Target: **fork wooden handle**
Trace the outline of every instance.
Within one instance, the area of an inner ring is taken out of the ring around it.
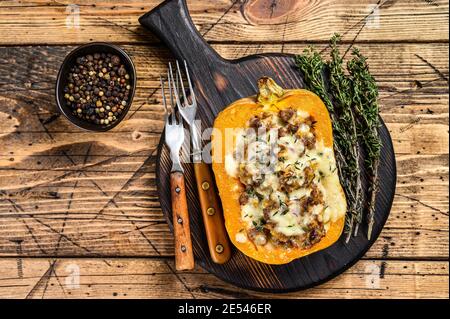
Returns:
[[[175,241],[175,265],[177,270],[190,270],[194,268],[194,260],[190,230],[190,226],[186,196],[186,191],[184,177],[183,173],[179,172],[173,172],[170,177],[172,205],[173,222]]]
[[[198,190],[205,230],[211,257],[214,263],[222,264],[228,261],[231,256],[231,249],[224,223],[223,214],[219,202],[218,194],[215,189],[211,172],[209,166],[204,163],[194,163],[194,167]]]

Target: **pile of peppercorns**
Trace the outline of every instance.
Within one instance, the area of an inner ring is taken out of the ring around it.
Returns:
[[[67,105],[72,109],[72,113],[80,118],[93,123],[101,125],[109,125],[115,122],[124,111],[129,99],[131,87],[130,82],[130,76],[119,56],[109,53],[95,53],[76,58],[76,64],[71,68],[67,78],[68,83],[64,89],[64,96]]]

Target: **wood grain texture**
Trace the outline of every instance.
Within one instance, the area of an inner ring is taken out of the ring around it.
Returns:
[[[325,0],[289,1],[297,3],[290,6],[283,6],[284,0],[275,0],[275,6],[259,5],[248,5],[248,1],[226,0],[189,0],[188,4],[190,12],[197,27],[208,41],[221,42],[267,42],[267,41],[283,43],[294,41],[328,41],[334,32],[343,33],[345,40],[397,42],[409,41],[413,42],[448,41],[448,1],[442,0],[425,1],[392,0],[351,0],[341,1]],[[152,9],[161,2],[160,0],[104,1],[60,0],[56,1],[36,0],[2,1],[0,5],[0,35],[0,44],[58,44],[81,43],[92,41],[123,42],[143,43],[157,41],[154,37],[148,35],[137,21],[140,15]],[[267,1],[251,0],[249,4]],[[80,18],[75,18],[78,11]]]
[[[81,29],[66,28],[66,1],[1,1],[0,6],[0,44],[9,45],[0,49],[0,256],[167,256],[173,258],[173,238],[162,216],[155,188],[155,150],[163,124],[158,79],[172,55],[155,38],[138,25],[137,18],[161,1],[95,1],[69,1],[81,5]],[[301,12],[308,20],[289,17],[288,24],[251,25],[243,18],[239,2],[229,9],[233,1],[187,1],[195,24],[223,57],[233,59],[256,53],[275,52],[298,53],[311,41],[322,50],[333,31],[345,33],[344,40],[350,45],[354,39],[365,54],[380,87],[382,116],[391,132],[398,165],[397,191],[390,217],[380,237],[365,257],[372,260],[360,261],[381,265],[386,260],[388,272],[398,260],[409,269],[405,277],[386,276],[382,281],[386,290],[361,289],[365,276],[360,272],[356,275],[350,270],[331,282],[308,291],[289,295],[293,297],[340,297],[379,298],[392,296],[414,298],[448,296],[448,1],[387,1],[380,9],[382,23],[378,29],[360,22],[376,1],[307,1],[308,9]],[[124,122],[110,134],[89,134],[76,129],[55,113],[53,89],[59,65],[72,47],[66,43],[83,43],[91,39],[118,42],[131,54],[138,69],[138,87],[132,110]],[[112,287],[121,287],[118,296],[134,291],[134,297],[168,296],[153,276],[139,290],[132,284],[124,284],[109,276],[109,284],[97,284],[94,289],[83,284],[74,296],[114,296]],[[3,259],[9,262],[0,269],[12,272],[6,287],[0,287],[1,296],[25,296],[31,286],[19,291],[20,282],[17,278],[16,259]],[[220,298],[228,294],[245,297],[240,291],[212,277],[217,282],[203,292],[201,282],[193,285],[195,295]],[[43,271],[30,279],[29,284],[35,285],[54,259],[23,258],[24,265],[41,265]],[[192,298],[172,275],[164,283],[170,285],[170,295]],[[436,262],[445,264],[443,277],[433,277],[433,271],[424,271]],[[63,292],[48,285],[53,297],[64,297]],[[343,286],[329,286],[336,280],[342,280]],[[102,259],[94,258],[92,264],[103,263]],[[447,284],[436,287],[435,281]]]
[[[64,46],[0,47],[0,133],[1,148],[0,157],[0,219],[0,254],[9,256],[17,254],[14,239],[22,239],[22,253],[31,256],[53,255],[63,220],[66,219],[64,234],[58,249],[58,255],[153,256],[173,254],[172,237],[161,213],[155,187],[155,150],[163,125],[161,97],[157,81],[170,57],[166,49],[156,46],[128,46],[124,48],[131,54],[137,67],[138,87],[132,108],[126,120],[111,132],[91,134],[77,129],[56,113],[53,95],[53,88],[59,64],[72,48]],[[379,258],[384,255],[384,247],[389,247],[388,258],[447,258],[448,252],[448,83],[416,55],[422,57],[448,77],[448,50],[446,44],[365,44],[360,48],[368,56],[371,69],[380,86],[382,116],[390,130],[398,163],[397,193],[389,220],[380,238],[368,253],[368,257]],[[235,59],[249,54],[280,51],[281,45],[275,44],[253,45],[237,44],[213,46],[225,58]],[[302,52],[306,45],[285,45],[286,53]],[[65,216],[70,201],[69,215]]]
[[[237,288],[227,284],[199,268],[189,272],[176,274],[172,260],[158,258],[149,260],[141,259],[96,259],[85,258],[81,259],[65,258],[58,259],[30,258],[21,259],[3,258],[0,262],[0,298],[145,298],[177,298],[181,299],[206,298],[232,299],[237,298],[332,298],[336,299],[351,298],[448,298],[448,277],[449,267],[448,262],[436,261],[361,261],[340,276],[319,287],[312,288],[306,291],[286,294],[271,295]]]
[[[0,219],[0,255],[11,256],[16,254],[16,244],[10,240],[22,239],[22,253],[31,256],[53,255],[62,224],[66,220],[63,237],[58,248],[58,255],[153,256],[173,254],[172,237],[161,213],[155,187],[155,150],[163,125],[163,109],[158,88],[158,79],[170,57],[168,50],[158,46],[137,46],[125,45],[125,49],[131,54],[137,67],[138,87],[132,108],[126,120],[111,132],[91,134],[77,129],[55,113],[53,89],[59,64],[73,47],[60,46],[14,47],[0,47],[0,139],[2,147],[0,154]],[[398,163],[397,193],[390,218],[380,238],[368,253],[367,257],[376,258],[383,256],[385,247],[389,247],[388,258],[447,258],[448,253],[448,83],[430,66],[419,59],[418,54],[448,78],[448,50],[446,44],[361,44],[361,51],[368,56],[371,69],[380,87],[382,116],[390,130]],[[213,46],[222,56],[232,59],[251,54],[280,51],[281,45],[259,45],[235,44]],[[290,44],[285,46],[286,53],[301,52],[307,45]],[[70,213],[65,216],[70,201]]]

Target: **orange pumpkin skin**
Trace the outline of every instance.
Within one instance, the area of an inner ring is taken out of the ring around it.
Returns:
[[[273,247],[269,250],[262,246],[257,246],[249,240],[243,243],[236,240],[236,235],[241,229],[246,229],[246,225],[241,219],[241,209],[239,201],[239,197],[244,188],[238,179],[227,175],[225,167],[225,154],[226,144],[223,140],[226,128],[244,128],[250,118],[265,111],[273,111],[277,112],[282,109],[291,108],[308,112],[316,120],[315,129],[317,139],[322,141],[326,147],[333,147],[333,138],[331,121],[328,111],[320,98],[312,92],[303,89],[287,90],[280,92],[279,96],[269,103],[261,102],[261,90],[272,84],[277,85],[271,79],[263,78],[260,82],[260,95],[241,99],[231,104],[219,114],[214,123],[214,131],[212,139],[213,169],[222,204],[226,227],[227,231],[232,242],[241,252],[254,259],[267,264],[286,264],[293,260],[327,248],[338,240],[344,230],[345,216],[331,223],[326,235],[317,243],[309,249],[294,248],[286,249],[279,247]],[[345,200],[344,193],[339,183],[340,192]]]

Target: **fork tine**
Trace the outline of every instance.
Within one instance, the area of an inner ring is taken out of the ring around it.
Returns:
[[[181,69],[180,69],[178,60],[176,61],[177,71],[177,76],[179,76],[181,87],[181,88],[183,95],[184,103],[187,104],[188,104],[188,100],[187,99],[183,82],[182,77]]]
[[[182,126],[182,119],[179,109],[178,110],[178,106],[175,110],[176,123],[178,126]]]
[[[187,65],[186,59],[185,61],[184,59],[185,70],[189,86],[190,94],[193,103],[194,101],[195,103],[195,94],[192,85],[189,72]]]
[[[178,71],[176,74],[175,83],[175,87],[177,94],[178,97],[179,95],[179,91],[180,91],[179,89],[180,85],[179,87],[179,82],[183,80],[179,78]]]
[[[170,62],[169,65],[168,78],[169,80],[169,90],[171,102],[171,124],[173,125],[177,125],[176,106],[179,103],[176,104],[174,101],[174,91],[176,96],[176,91],[174,88],[172,68]],[[177,101],[178,102],[178,98]]]
[[[173,76],[173,72],[171,63],[169,61],[169,69],[168,73],[169,79],[170,79],[169,84],[171,84],[171,93],[170,91],[172,106],[174,109],[176,105],[180,108],[182,107],[178,92],[178,84],[175,88],[175,81]],[[175,103],[173,99],[173,98],[175,95]]]
[[[162,76],[160,76],[160,81],[162,93],[162,97],[163,107],[164,105],[166,116],[168,112],[166,97],[165,96],[165,90],[164,86],[165,86],[164,82],[162,78]]]
[[[173,97],[172,83],[173,79],[171,63],[169,63],[168,76],[169,96],[170,95],[171,108],[173,109],[175,105]]]
[[[171,114],[171,121],[172,123],[170,124],[174,125],[177,125],[177,121],[175,111],[175,109],[174,109]]]
[[[175,126],[177,125],[177,121],[176,110],[177,109],[173,108],[171,114],[171,124]]]
[[[165,93],[165,84],[161,76],[160,75],[160,79],[162,94],[162,100],[165,111],[164,120],[165,118],[165,124],[166,126],[169,125],[169,116],[170,114],[168,109],[167,104]]]

